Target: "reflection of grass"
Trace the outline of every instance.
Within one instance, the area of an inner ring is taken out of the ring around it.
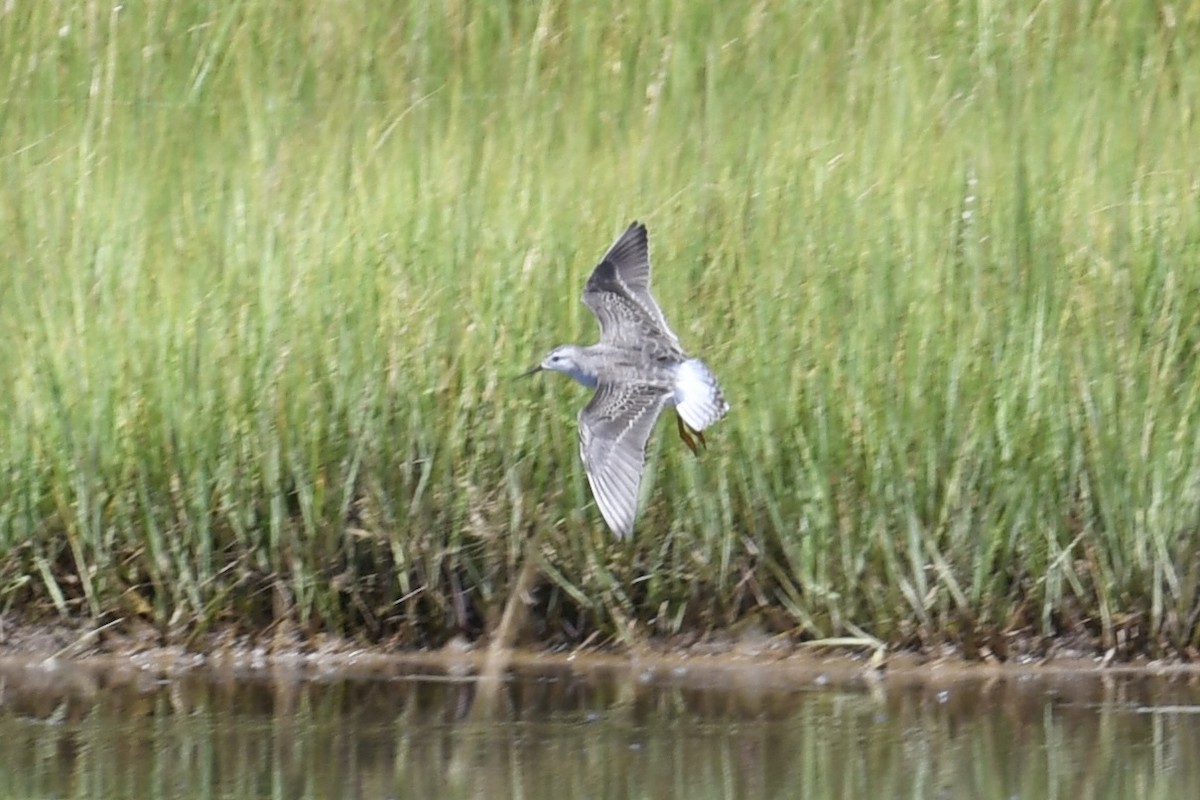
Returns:
[[[233,680],[204,673],[178,675],[164,686],[137,670],[11,669],[5,673],[5,703],[0,709],[0,731],[6,746],[0,793],[5,798],[118,796],[159,799],[193,796],[226,798],[297,797],[529,798],[590,797],[718,799],[908,797],[1028,798],[1073,797],[1155,800],[1190,796],[1200,776],[1200,761],[1169,755],[1197,751],[1200,733],[1187,704],[1197,693],[1183,678],[1090,673],[971,675],[952,669],[895,675],[863,685],[862,672],[827,663],[822,682],[811,672],[731,660],[693,660],[682,670],[641,658],[633,669],[576,658],[567,666],[549,659],[508,674],[492,716],[474,717],[482,702],[475,686],[446,674],[439,664],[354,666],[347,675],[326,664]]]
[[[665,632],[727,621],[763,602],[771,622],[827,636],[859,627],[896,643],[1020,627],[1040,634],[1075,630],[1136,647],[1197,640],[1200,509],[1200,240],[1197,19],[1117,3],[1083,17],[1052,5],[991,12],[899,2],[872,11],[827,4],[691,6],[654,1],[616,13],[590,4],[380,8],[370,3],[139,7],[89,17],[69,4],[26,4],[1,19],[0,227],[7,257],[0,279],[0,378],[9,398],[0,408],[1,607],[37,600],[68,612],[135,614],[201,626],[235,617],[258,625],[289,609],[300,622],[433,639],[498,607],[527,531],[544,532],[547,635],[640,619]],[[585,393],[558,380],[508,381],[559,341],[591,339],[596,327],[576,298],[587,272],[616,232],[633,217],[650,224],[658,295],[682,339],[718,371],[734,406],[697,462],[664,433],[652,442],[653,487],[631,551],[612,545],[589,499],[576,454],[573,416]]]

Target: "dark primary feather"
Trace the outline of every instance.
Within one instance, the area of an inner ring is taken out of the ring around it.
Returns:
[[[650,267],[647,232],[644,225],[634,222],[614,243],[593,271],[585,287],[582,300],[595,314],[601,326],[601,341],[608,344],[630,346],[639,345],[649,339],[665,340],[674,350],[679,348],[678,339],[667,323],[662,311],[650,290]]]

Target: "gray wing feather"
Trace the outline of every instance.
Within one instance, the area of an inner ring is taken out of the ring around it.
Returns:
[[[580,453],[593,494],[603,517],[618,538],[625,538],[632,534],[645,460],[646,443],[657,419],[670,394],[661,387],[645,384],[617,384],[600,382],[595,395],[579,414]]]
[[[582,300],[594,313],[601,326],[601,342],[614,345],[640,343],[657,339],[664,340],[675,349],[679,347],[678,338],[670,328],[660,307],[650,291],[650,266],[647,231],[644,225],[634,221],[614,243],[593,271],[585,287]]]

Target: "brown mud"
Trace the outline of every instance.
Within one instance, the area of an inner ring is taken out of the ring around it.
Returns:
[[[181,676],[200,669],[235,676],[267,672],[283,680],[380,678],[418,675],[465,681],[496,679],[501,673],[561,670],[598,676],[634,673],[641,677],[698,686],[833,686],[875,681],[933,684],[1024,675],[1181,675],[1200,679],[1200,663],[1179,658],[1119,660],[1067,642],[1028,644],[1028,652],[1043,651],[1041,656],[968,658],[950,645],[935,652],[890,651],[861,640],[798,641],[751,632],[693,642],[650,640],[626,648],[591,646],[542,650],[473,643],[457,637],[439,649],[407,650],[324,635],[308,637],[278,631],[265,637],[217,631],[187,646],[165,643],[156,628],[115,625],[91,628],[65,624],[14,624],[0,620],[0,674],[40,672],[46,680],[57,674],[105,673],[107,683]]]

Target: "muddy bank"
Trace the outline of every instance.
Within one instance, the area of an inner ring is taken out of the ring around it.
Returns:
[[[1184,665],[1099,666],[1101,660],[1064,658],[1038,663],[967,663],[958,658],[900,655],[875,666],[863,655],[831,649],[754,650],[746,646],[701,654],[692,649],[637,647],[624,651],[509,652],[497,683],[489,688],[490,648],[460,644],[434,651],[393,652],[328,641],[276,652],[246,641],[205,655],[167,646],[126,653],[98,651],[74,659],[17,655],[0,658],[0,732],[11,796],[71,796],[80,787],[108,787],[107,796],[168,798],[201,786],[221,797],[318,796],[558,798],[591,794],[708,797],[873,797],[946,795],[968,797],[1114,796],[1137,798],[1184,796],[1197,784],[1196,763],[1178,754],[1199,751],[1200,671]]]
[[[1108,673],[1179,674],[1200,676],[1200,662],[1183,658],[1116,660],[1112,655],[1089,650],[1081,642],[1015,642],[1018,656],[1002,659],[991,654],[971,659],[951,645],[928,651],[890,651],[866,640],[796,641],[755,631],[742,631],[699,641],[649,639],[629,647],[608,643],[541,649],[527,646],[504,651],[505,668],[521,670],[557,669],[602,673],[635,670],[646,676],[671,676],[688,681],[727,683],[746,672],[754,681],[821,685],[881,679],[952,682],[967,678],[991,678],[1023,673],[1052,674]],[[239,674],[267,671],[282,678],[305,679],[397,676],[410,673],[468,680],[484,671],[489,650],[486,639],[475,643],[457,637],[441,648],[412,650],[325,635],[303,637],[293,630],[255,636],[229,629],[195,637],[185,644],[168,642],[151,626],[116,624],[95,628],[62,624],[16,624],[0,623],[0,671],[42,672],[48,677],[62,670],[103,671],[110,680],[142,680],[148,673],[167,678],[202,669]]]

